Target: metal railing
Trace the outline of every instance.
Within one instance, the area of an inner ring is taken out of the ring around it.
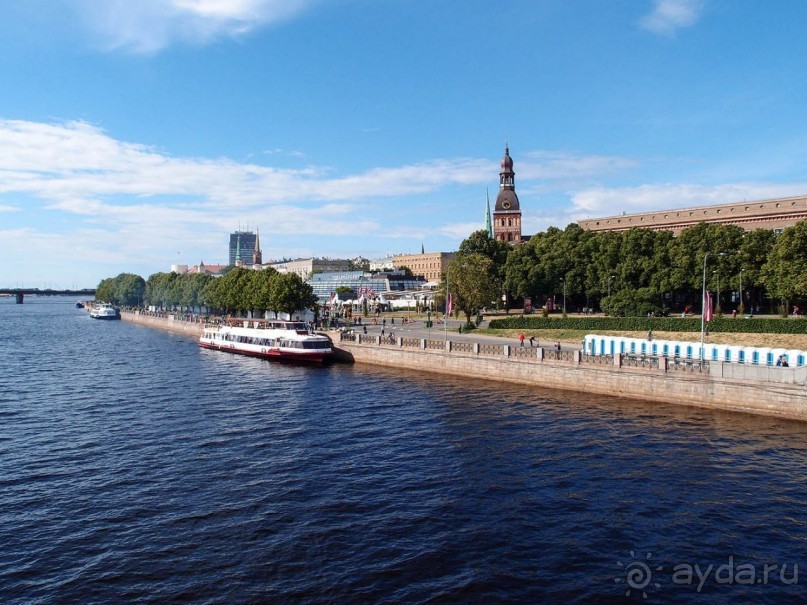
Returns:
[[[580,359],[582,364],[583,363],[601,365],[614,365],[614,355],[602,355],[582,354]]]
[[[673,359],[668,360],[667,371],[670,372],[676,372],[697,373],[706,374],[710,373],[710,362],[690,359],[673,358]]]
[[[622,365],[625,367],[632,367],[652,369],[659,369],[659,357],[637,356],[625,356],[622,360]]]
[[[558,350],[554,348],[545,348],[540,351],[533,347],[525,347],[463,341],[451,341],[449,352],[446,348],[445,340],[408,337],[393,338],[386,336],[380,339],[381,346],[399,346],[403,348],[424,348],[431,351],[444,351],[449,353],[472,354],[526,360],[533,359],[537,361],[587,364],[645,370],[700,374],[709,374],[711,370],[709,361],[702,361],[695,359],[668,358],[649,356],[622,354],[618,364],[616,359],[617,355],[598,355],[588,354],[573,350]],[[378,343],[378,335],[366,335],[349,330],[344,330],[339,337],[341,341],[350,342],[372,346]]]

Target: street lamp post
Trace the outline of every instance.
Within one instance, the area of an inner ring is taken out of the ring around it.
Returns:
[[[708,257],[713,254],[707,252],[704,257],[703,264],[702,298],[701,338],[700,345],[700,362],[703,363],[704,351],[704,333],[706,309],[706,266]],[[725,253],[717,253],[716,256],[725,256]]]

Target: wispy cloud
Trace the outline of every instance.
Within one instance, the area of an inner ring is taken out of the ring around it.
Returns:
[[[223,261],[225,235],[244,220],[260,228],[266,259],[291,255],[290,249],[312,242],[313,253],[324,254],[321,248],[341,239],[359,244],[356,234],[399,240],[437,239],[457,242],[484,224],[482,213],[485,187],[496,182],[499,160],[488,158],[432,158],[404,166],[368,167],[360,172],[344,174],[335,167],[308,165],[288,169],[222,158],[177,157],[148,145],[117,140],[97,126],[84,122],[48,123],[0,119],[0,212],[35,215],[37,227],[23,231],[10,229],[0,234],[0,256],[12,259],[34,244],[66,263],[85,254],[107,258],[113,270],[150,271],[174,262]],[[571,183],[597,183],[597,174],[608,175],[634,165],[627,159],[561,153],[525,151],[516,168],[525,191],[535,182],[557,189]],[[409,195],[424,200],[458,188],[470,188],[479,190],[479,222],[471,222],[461,213],[452,219],[438,213],[427,223],[416,213],[390,226],[389,217]],[[137,259],[138,266],[126,265]],[[108,254],[95,254],[107,248]]]
[[[640,22],[641,27],[655,33],[663,35],[673,35],[678,29],[694,25],[701,15],[703,7],[703,0],[654,0],[654,7],[651,13],[642,18]]]
[[[309,9],[314,3],[322,0],[80,0],[72,5],[79,13],[90,29],[99,37],[101,45],[107,49],[121,49],[136,53],[154,53],[176,42],[197,45],[207,44],[223,37],[237,37],[248,33],[260,27],[290,19]]]
[[[802,195],[807,187],[807,183],[773,184],[740,182],[709,186],[690,184],[662,184],[623,188],[592,188],[572,193],[573,210],[570,215],[576,220],[587,217],[613,215],[623,212],[629,213],[707,205]]]

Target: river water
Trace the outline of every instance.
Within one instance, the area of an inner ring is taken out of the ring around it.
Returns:
[[[807,450],[805,425],[788,421],[592,396],[358,366],[296,367],[201,350],[191,339],[122,322],[96,322],[67,298],[27,298],[23,305],[0,301],[0,603],[444,603],[799,602],[807,592]]]

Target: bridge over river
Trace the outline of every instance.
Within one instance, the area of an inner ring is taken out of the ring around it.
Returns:
[[[26,295],[31,296],[67,296],[94,297],[97,289],[91,288],[76,290],[61,290],[49,289],[27,288],[16,288],[6,289],[0,288],[0,295],[10,295],[15,296],[17,304],[22,304]]]

